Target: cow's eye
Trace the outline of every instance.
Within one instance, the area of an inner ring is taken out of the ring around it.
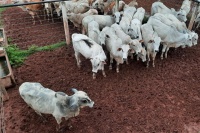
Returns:
[[[96,65],[99,66],[99,64]]]
[[[87,100],[82,100],[82,103],[87,103]]]

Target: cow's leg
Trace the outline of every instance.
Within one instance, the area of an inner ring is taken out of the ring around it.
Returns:
[[[33,20],[33,25],[35,25],[35,17],[32,13],[31,16]]]
[[[40,22],[41,25],[42,23],[42,22],[38,14],[39,13],[35,13],[35,14]]]
[[[126,64],[129,65],[128,59],[127,57]]]
[[[47,119],[45,117],[44,118],[40,112],[35,110],[36,113],[41,116],[42,120],[45,122],[47,122]],[[31,105],[31,107],[32,107],[32,106]]]
[[[139,55],[137,53],[137,61],[139,61]]]
[[[147,51],[147,67],[146,65],[147,69],[149,67],[150,55],[149,51]]]
[[[96,73],[93,72],[93,79],[96,79]]]
[[[106,76],[104,69],[104,63],[102,66],[102,74],[105,78]]]
[[[154,68],[155,66],[155,59],[157,52],[154,52],[152,58],[152,62],[153,60],[152,65]]]
[[[119,73],[119,63],[117,61],[116,66],[117,64],[116,68],[116,72]]]
[[[85,36],[86,32],[85,27],[82,25],[82,34],[84,34]]]
[[[50,9],[52,21],[54,24],[53,13],[53,9],[51,7]],[[51,5],[50,4],[50,6],[51,6]]]
[[[167,47],[165,51],[165,58],[167,58],[167,54],[169,50],[170,47]]]
[[[161,56],[161,61],[163,59],[163,55],[166,49],[167,45],[165,44],[163,44],[163,46]]]
[[[59,131],[61,127],[60,124],[62,122],[61,118],[63,117],[54,116],[57,122],[58,126],[56,129],[58,131]]]
[[[75,52],[75,56],[77,63],[78,68],[81,68],[81,66],[80,53],[79,52]]]
[[[110,53],[110,62],[109,69],[112,70],[113,57]]]
[[[73,126],[69,123],[71,123],[70,120],[67,119],[69,119],[69,117],[65,117],[65,120],[68,120],[68,123],[69,122],[67,126],[68,126],[69,129],[73,128],[71,127]]]

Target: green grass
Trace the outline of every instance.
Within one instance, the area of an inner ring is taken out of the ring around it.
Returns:
[[[13,44],[8,46],[5,48],[9,59],[10,63],[13,67],[17,67],[23,64],[26,58],[32,54],[36,53],[37,52],[44,51],[48,51],[53,50],[60,47],[65,46],[66,44],[65,42],[61,42],[59,43],[58,43],[46,46],[38,47],[40,46],[33,45],[26,50],[21,50],[17,45],[13,45]]]
[[[0,28],[4,27],[3,26],[3,22],[2,15],[3,11],[4,11],[8,8],[0,8]]]

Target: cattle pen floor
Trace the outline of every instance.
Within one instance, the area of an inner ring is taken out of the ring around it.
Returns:
[[[13,69],[17,84],[14,88],[7,89],[10,99],[4,103],[5,107],[6,128],[6,133],[55,133],[57,124],[53,116],[49,115],[43,115],[47,118],[48,122],[43,122],[41,118],[25,103],[19,95],[18,88],[24,82],[39,82],[45,87],[58,91],[62,91],[70,95],[72,94],[70,88],[76,88],[85,91],[95,103],[93,108],[83,108],[79,116],[69,119],[73,128],[62,131],[69,133],[199,133],[200,129],[200,44],[190,48],[169,49],[168,58],[163,60],[160,59],[160,52],[156,59],[155,69],[151,65],[148,69],[142,61],[131,60],[129,65],[124,64],[120,66],[120,72],[116,74],[115,69],[109,70],[108,65],[105,66],[105,71],[108,77],[104,78],[99,72],[96,80],[92,80],[91,67],[90,61],[83,59],[81,71],[77,67],[72,46],[61,47],[53,51],[39,52],[29,56],[23,65]],[[146,7],[149,11],[153,0],[148,1],[148,5],[145,4],[146,0],[138,0],[140,6]],[[21,11],[16,8],[10,8],[3,13]],[[6,27],[9,27],[9,21],[11,18],[4,18]],[[70,24],[70,33],[78,32]],[[64,31],[56,34],[59,38],[64,35]],[[38,44],[42,41],[44,37],[37,38]],[[28,47],[19,43],[19,48],[24,48]],[[67,125],[69,121],[63,120],[63,125]],[[168,0],[169,3],[175,1],[173,0]],[[16,23],[21,23],[19,18]],[[36,29],[32,27],[31,31]],[[26,36],[27,39],[32,36]],[[46,34],[47,38],[50,35]],[[10,33],[10,35],[17,33]]]

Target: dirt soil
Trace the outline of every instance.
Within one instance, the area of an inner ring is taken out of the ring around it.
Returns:
[[[146,68],[142,61],[131,60],[129,65],[124,64],[120,66],[120,72],[116,73],[115,69],[111,70],[108,69],[109,62],[105,67],[107,77],[105,78],[98,72],[96,81],[92,79],[91,66],[90,61],[83,58],[83,64],[80,71],[77,66],[72,45],[59,48],[53,51],[41,52],[31,55],[21,67],[13,68],[14,75],[17,83],[15,87],[7,89],[10,99],[4,103],[6,126],[7,133],[55,133],[57,124],[56,121],[52,115],[42,115],[47,118],[48,122],[43,122],[40,116],[35,113],[22,99],[19,95],[18,88],[24,82],[39,82],[45,87],[58,91],[62,91],[72,96],[71,88],[75,88],[87,92],[89,96],[95,103],[94,108],[85,108],[81,109],[80,115],[76,117],[72,118],[68,121],[63,120],[62,124],[66,126],[70,122],[73,127],[62,132],[71,133],[163,133],[199,133],[200,129],[200,44],[190,48],[169,49],[168,59],[160,60],[160,52],[156,59],[156,67]],[[38,23],[30,30],[18,30],[18,32],[7,32],[9,37],[17,36],[19,37],[25,35],[27,40],[32,40],[36,41],[38,45],[43,46],[64,39],[63,25],[59,23],[53,23],[63,31],[59,32],[53,29],[46,32],[40,37],[32,39],[40,33],[34,34],[29,33],[41,29],[36,27],[41,25]],[[32,25],[32,23],[28,25],[20,25],[21,23],[31,21],[27,19],[16,19],[15,22],[19,26],[12,26],[11,20],[14,16],[10,17],[5,14],[10,13],[23,12],[17,8],[10,8],[4,12],[3,18],[5,22],[5,30],[16,30],[21,27],[22,28]],[[26,48],[32,43],[24,43],[14,42],[21,48]],[[42,43],[50,40],[44,38],[51,38],[53,33],[57,40],[52,39],[50,43]],[[70,33],[78,32],[70,24]],[[145,6],[146,0],[139,1],[140,6]],[[44,22],[52,28],[51,22]],[[24,14],[28,17],[30,15]]]

